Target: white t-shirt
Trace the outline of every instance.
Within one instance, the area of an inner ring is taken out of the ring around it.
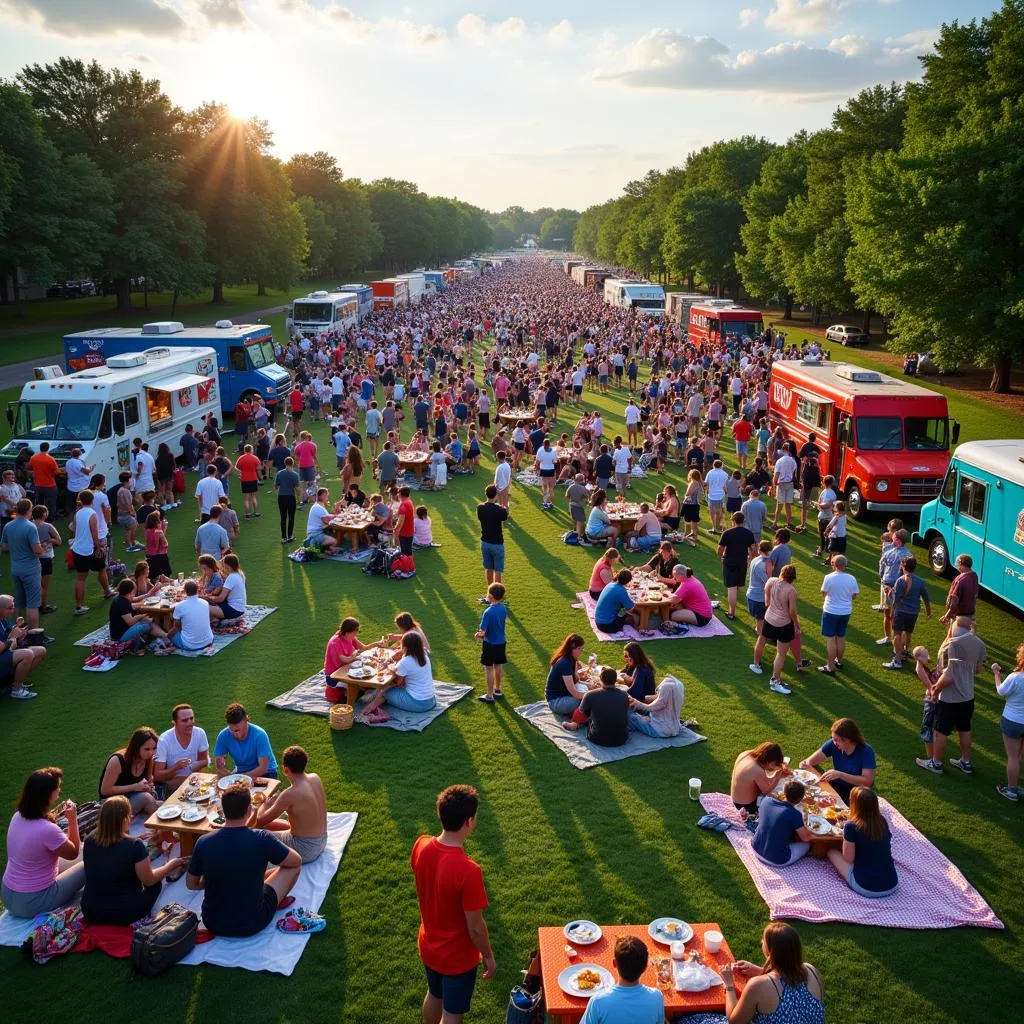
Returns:
[[[625,408],[624,416],[626,425],[629,426],[638,424],[641,418],[639,408],[632,403]]]
[[[97,523],[98,537],[101,541],[107,538],[109,532],[109,528],[104,509],[110,511],[110,505],[109,500],[105,492],[98,490],[94,492],[93,510],[97,513]]]
[[[499,491],[503,490],[507,490],[510,486],[512,475],[512,470],[508,462],[501,462],[496,466],[494,478],[494,485]]]
[[[419,700],[426,700],[435,695],[431,663],[428,656],[426,663],[422,666],[411,656],[405,654],[396,667],[396,674],[405,678],[405,688],[410,697]]]
[[[788,454],[782,456],[776,460],[775,467],[775,474],[780,484],[789,484],[793,482],[796,473],[797,467],[796,461]]]
[[[213,634],[210,619],[208,602],[197,596],[190,596],[175,605],[172,614],[174,620],[180,623],[180,630],[183,642],[188,649],[197,650],[213,644]]]
[[[708,493],[708,499],[720,501],[724,499],[725,495],[725,486],[729,479],[729,475],[727,471],[721,468],[717,469],[713,468],[707,475],[705,481]]]
[[[80,508],[75,514],[75,532],[71,547],[72,553],[84,556],[92,556],[96,550],[90,526],[90,520],[97,515],[94,509],[90,506]]]
[[[821,490],[818,498],[819,504],[823,505],[823,508],[819,508],[818,515],[819,520],[826,523],[832,519],[833,515],[833,504],[837,499],[837,494],[832,488],[826,487]]]
[[[85,464],[82,459],[73,457],[68,459],[65,467],[67,474],[67,487],[69,491],[76,494],[83,490],[88,489],[90,477],[85,470]]]
[[[631,451],[628,447],[624,446],[620,448],[613,449],[611,453],[615,472],[619,474],[628,474],[630,470],[629,465],[631,457]]]
[[[552,471],[556,469],[557,465],[557,454],[554,448],[546,449],[542,446],[538,450],[536,454],[537,461],[542,471]]]
[[[823,606],[823,612],[836,615],[848,615],[852,613],[854,595],[859,594],[859,586],[855,577],[847,571],[839,572],[834,571],[824,576],[821,587],[821,593],[825,595]]]
[[[217,504],[220,497],[225,494],[221,481],[214,476],[209,476],[201,478],[197,485],[195,495],[201,501],[201,514],[208,514],[213,505]]]
[[[135,481],[135,489],[140,492],[154,489],[155,460],[149,452],[140,450],[136,457],[135,468],[138,475]]]
[[[209,748],[208,739],[204,729],[194,726],[188,747],[182,747],[176,736],[175,730],[173,727],[160,735],[155,756],[155,761],[170,767],[182,758],[188,758],[192,763],[196,762],[201,754],[208,752]],[[190,775],[191,767],[186,767],[175,773],[175,778],[182,778]]]
[[[223,582],[223,589],[227,591],[229,595],[224,602],[236,611],[244,612],[247,604],[247,599],[245,578],[240,572],[231,572]]]
[[[603,419],[599,416],[595,416],[591,422],[591,433],[593,438],[597,439],[603,435]]]
[[[325,523],[333,516],[321,503],[314,503],[308,514],[306,535],[311,538],[325,534]]]

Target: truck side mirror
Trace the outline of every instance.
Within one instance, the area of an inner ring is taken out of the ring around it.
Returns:
[[[957,420],[954,420],[952,426],[952,443],[954,446],[958,444],[961,426]]]

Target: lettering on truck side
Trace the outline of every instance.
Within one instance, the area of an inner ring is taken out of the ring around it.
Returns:
[[[772,403],[776,405],[781,409],[788,411],[792,403],[793,394],[791,390],[783,384],[775,380],[772,384]]]

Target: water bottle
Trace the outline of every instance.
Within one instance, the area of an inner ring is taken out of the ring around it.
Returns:
[[[595,653],[590,653],[588,660],[588,667],[591,672],[593,672],[597,665],[597,657]]]

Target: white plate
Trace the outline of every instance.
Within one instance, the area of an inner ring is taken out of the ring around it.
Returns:
[[[563,934],[569,942],[580,945],[587,945],[598,941],[602,936],[602,930],[596,923],[586,920],[578,920],[568,923],[563,930]]]
[[[164,804],[159,807],[156,812],[156,816],[159,820],[166,821],[171,820],[180,816],[183,809],[181,804],[174,803],[172,804]]]
[[[251,787],[252,779],[247,775],[235,773],[219,779],[217,785],[219,790],[223,791],[233,784],[240,781],[244,782]]]
[[[212,828],[220,828],[224,826],[224,821],[216,821],[217,817],[222,817],[222,811],[218,808],[215,807],[210,809],[207,814],[207,819]]]
[[[692,927],[684,921],[669,917],[664,917],[654,920],[649,924],[648,933],[653,940],[665,946],[677,941],[688,942],[694,934]],[[664,931],[665,926],[679,926],[679,931],[675,933]]]
[[[181,813],[181,821],[189,823],[195,823],[201,821],[207,817],[207,810],[196,806],[191,807],[186,807]]]
[[[814,772],[804,769],[793,769],[793,776],[805,785],[818,785],[819,778]]]
[[[563,992],[574,997],[587,999],[610,990],[615,986],[615,979],[607,969],[599,965],[590,963],[568,966],[561,971],[558,977],[558,983]],[[575,979],[582,970],[592,970],[602,977],[600,983],[592,989],[580,989],[575,983]]]
[[[814,835],[821,836],[829,836],[833,834],[833,827],[831,823],[822,816],[815,814],[809,814],[807,818],[807,827]]]

